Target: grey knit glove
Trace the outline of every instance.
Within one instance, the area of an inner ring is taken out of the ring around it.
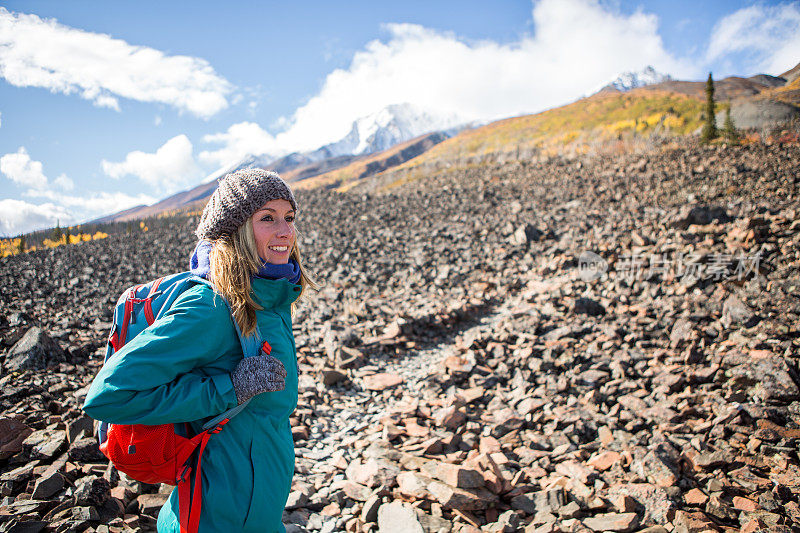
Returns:
[[[283,390],[285,386],[286,371],[282,363],[277,358],[267,355],[243,358],[231,374],[231,377],[239,405],[258,394],[265,392],[271,392]]]

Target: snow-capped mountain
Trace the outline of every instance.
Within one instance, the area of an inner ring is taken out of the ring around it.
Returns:
[[[359,155],[383,151],[394,145],[432,131],[447,130],[458,126],[464,122],[454,115],[436,115],[407,103],[388,106],[376,112],[358,119],[353,122],[350,132],[340,140],[322,147],[330,156],[347,155]]]
[[[601,90],[614,90],[624,92],[637,88],[668,81],[674,79],[669,75],[658,72],[650,65],[641,70],[636,72],[626,72],[622,73],[616,78],[608,84],[604,86]]]
[[[349,133],[341,139],[309,152],[294,152],[279,158],[268,154],[246,156],[241,160],[210,174],[202,183],[207,183],[236,170],[252,167],[270,168],[282,173],[302,165],[306,165],[337,157],[363,155],[382,151],[426,133],[440,130],[449,137],[468,125],[456,115],[435,114],[407,103],[386,106],[374,113],[357,119],[353,122]]]

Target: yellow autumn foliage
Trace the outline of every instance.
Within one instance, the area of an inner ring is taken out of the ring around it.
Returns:
[[[572,142],[580,136],[581,132],[573,130],[562,135],[557,141],[565,145]]]
[[[71,235],[62,234],[60,239],[56,240],[47,238],[43,239],[42,248],[53,248],[64,245],[103,239],[109,237],[106,232],[98,231],[93,234],[85,233],[69,234]],[[0,257],[5,257],[18,254],[24,251],[20,250],[21,237],[14,238],[0,239]],[[25,246],[25,253],[38,250],[36,246]]]
[[[0,239],[0,257],[4,257],[16,254],[20,252],[20,248],[21,238],[10,238],[8,239]]]
[[[615,134],[627,130],[635,128],[636,123],[635,119],[624,119],[626,120],[621,120],[608,125],[604,128],[609,132]]]
[[[57,240],[46,238],[43,241],[43,246],[47,248],[54,248],[63,245],[67,244],[67,236],[62,234],[61,238]]]
[[[665,117],[664,126],[669,129],[678,129],[683,127],[686,123],[685,117],[683,117],[670,114]]]
[[[662,113],[654,113],[644,118],[643,121],[648,127],[654,127],[660,123],[668,114]]]

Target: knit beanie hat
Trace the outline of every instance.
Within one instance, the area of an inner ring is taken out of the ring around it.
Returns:
[[[276,199],[288,200],[296,211],[297,206],[293,193],[286,183],[277,173],[258,168],[248,168],[228,174],[222,178],[204,209],[195,233],[198,238],[212,240],[232,234],[250,217],[267,202]]]

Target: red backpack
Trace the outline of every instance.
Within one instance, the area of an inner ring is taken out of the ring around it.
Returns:
[[[177,485],[179,494],[180,533],[196,533],[198,526],[202,503],[201,458],[210,436],[220,432],[228,421],[245,408],[247,401],[207,421],[199,434],[190,437],[190,424],[134,425],[110,424],[102,421],[98,429],[99,446],[102,453],[121,471],[137,481],[154,484],[159,483]],[[126,289],[120,297],[115,308],[113,322],[105,357],[106,362],[129,341],[157,320],[185,290],[197,283],[213,286],[209,281],[186,271]],[[233,320],[245,356],[256,356],[262,351],[269,355],[271,348],[267,342],[261,343],[257,328],[255,335],[244,338],[235,320]]]

